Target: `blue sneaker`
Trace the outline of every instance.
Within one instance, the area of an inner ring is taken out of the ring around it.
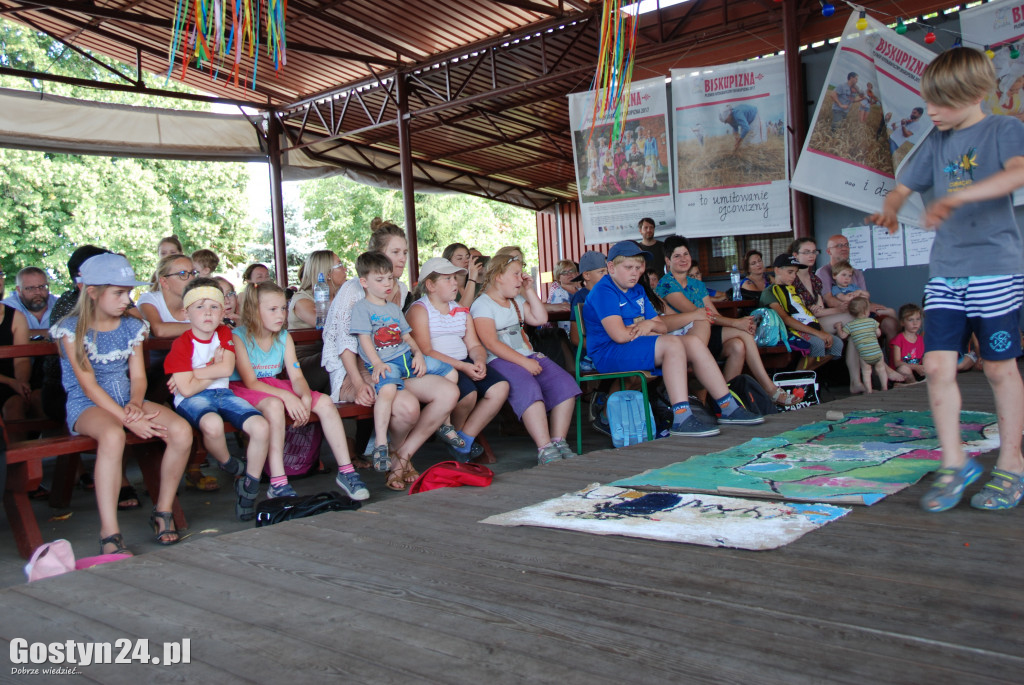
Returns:
[[[289,497],[298,497],[297,493],[289,483],[285,483],[284,485],[276,488],[272,485],[268,488],[268,498]]]
[[[687,417],[685,421],[673,423],[670,429],[670,434],[675,436],[698,437],[708,437],[720,434],[720,430],[716,427],[706,425],[691,414]]]
[[[336,477],[336,483],[345,493],[351,500],[362,501],[368,499],[370,494],[366,486],[357,473],[343,473],[339,471]]]
[[[717,416],[718,424],[735,425],[758,425],[764,423],[764,417],[753,413],[739,405],[731,414]]]
[[[960,469],[945,467],[936,471],[936,476],[931,487],[922,498],[920,504],[925,511],[934,512],[945,511],[954,507],[958,504],[966,487],[979,478],[983,473],[983,469],[975,460],[968,458],[966,464]]]

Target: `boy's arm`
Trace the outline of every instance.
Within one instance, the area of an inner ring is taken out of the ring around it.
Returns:
[[[1002,170],[993,175],[958,192],[946,195],[930,204],[926,209],[923,219],[925,228],[934,229],[939,227],[953,211],[965,204],[998,198],[1011,193],[1024,185],[1024,156],[1015,156],[1006,161]]]
[[[631,341],[635,337],[630,328],[626,327],[621,316],[615,315],[611,315],[601,319],[601,324],[610,338],[616,343],[623,344]]]
[[[206,390],[213,381],[213,379],[201,379],[196,376],[194,372],[176,372],[171,375],[179,394],[187,398]]]
[[[205,367],[198,368],[194,368],[192,372],[196,379],[205,380],[214,380],[231,376],[234,371],[235,363],[235,355],[233,351],[222,348],[218,348],[217,355],[220,359],[216,358]]]
[[[890,234],[896,233],[899,226],[897,216],[899,210],[913,192],[908,186],[899,183],[886,195],[881,212],[867,216],[865,222],[887,228]]]

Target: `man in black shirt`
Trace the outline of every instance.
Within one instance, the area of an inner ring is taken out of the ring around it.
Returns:
[[[663,243],[654,238],[655,226],[654,219],[645,217],[640,220],[638,226],[641,237],[641,241],[635,241],[642,249],[651,254],[650,258],[645,257],[646,265],[646,270],[655,270],[659,275],[664,275],[665,269],[665,256]]]

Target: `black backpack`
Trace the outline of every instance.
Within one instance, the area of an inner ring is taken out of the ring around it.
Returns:
[[[779,410],[768,393],[754,378],[746,374],[741,374],[729,381],[728,385],[732,394],[738,398],[741,403],[747,410],[760,415],[779,414]]]
[[[307,496],[295,497],[280,497],[267,499],[256,506],[255,527],[262,527],[289,520],[307,517],[331,511],[356,510],[361,506],[360,502],[354,501],[336,491],[329,491]]]

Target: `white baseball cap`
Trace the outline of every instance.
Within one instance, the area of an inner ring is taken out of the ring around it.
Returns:
[[[137,281],[134,271],[126,258],[118,254],[108,253],[94,256],[85,261],[80,268],[80,282],[87,286],[107,285],[127,287],[135,287],[151,285],[148,282]]]

